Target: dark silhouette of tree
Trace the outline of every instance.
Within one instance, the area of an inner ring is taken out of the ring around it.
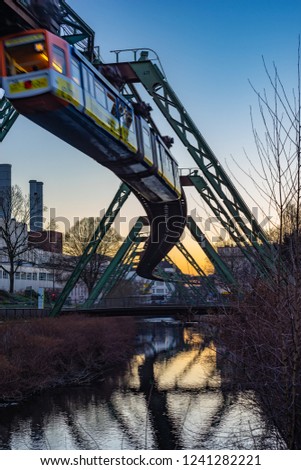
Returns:
[[[20,188],[16,185],[1,191],[0,200],[0,239],[1,261],[0,265],[4,272],[8,274],[9,278],[9,292],[14,293],[14,276],[24,260],[24,255],[32,248],[28,245],[27,234],[27,225],[30,216],[29,207],[29,201],[27,196],[24,196]]]
[[[74,224],[66,234],[63,248],[64,254],[70,255],[69,259],[63,261],[65,270],[68,271],[72,271],[76,265],[79,257],[80,257],[90,241],[93,239],[96,228],[100,221],[100,219],[98,218],[89,217],[91,218],[84,218]],[[111,228],[100,243],[96,252],[81,274],[81,279],[86,285],[89,293],[92,291],[93,287],[103,271],[107,264],[108,259],[116,253],[121,241],[121,236],[112,228]]]
[[[299,43],[297,66],[297,85],[290,97],[274,63],[272,72],[264,65],[270,87],[261,93],[253,88],[258,99],[261,130],[257,130],[253,121],[253,131],[259,158],[259,164],[253,165],[255,176],[251,178],[260,195],[260,203],[265,200],[275,218],[274,230],[275,254],[274,271],[267,277],[263,277],[254,282],[253,291],[242,301],[236,314],[229,315],[223,329],[223,336],[228,348],[234,352],[232,357],[236,358],[241,380],[245,380],[245,386],[255,390],[264,411],[278,430],[282,442],[290,449],[301,449],[301,265],[300,260],[301,241],[300,237],[301,207],[301,89],[300,49]]]

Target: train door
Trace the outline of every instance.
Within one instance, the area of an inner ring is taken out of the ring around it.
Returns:
[[[172,163],[174,178],[174,180],[175,188],[178,194],[181,195],[182,191],[181,185],[180,181],[179,170],[177,163],[173,160]]]
[[[75,58],[71,56],[71,76],[72,98],[72,104],[76,107],[81,111],[82,111],[84,106],[83,95],[83,89],[82,80],[79,61]]]
[[[92,98],[90,92],[89,86],[89,82],[88,69],[82,64],[81,70],[82,72],[83,94],[84,92],[84,111],[87,116],[92,117]]]
[[[55,95],[62,99],[79,107],[83,101],[81,96],[77,93],[77,97],[75,101],[73,98],[73,83],[75,84],[71,77],[71,46],[65,41],[58,37],[51,35],[51,39],[49,42],[49,66],[51,70],[52,81]]]
[[[118,114],[118,104],[116,95],[111,92],[111,90],[107,90],[106,93],[107,99],[108,111],[110,115],[108,121],[109,130],[113,135],[119,139],[120,139],[120,128]]]
[[[166,150],[163,146],[161,146],[162,154],[163,174],[165,180],[173,187],[175,186],[174,179],[174,177],[172,165],[172,159]]]

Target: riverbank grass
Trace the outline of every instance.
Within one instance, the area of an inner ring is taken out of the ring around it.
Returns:
[[[130,318],[100,318],[85,316],[77,314],[58,318],[30,319],[30,321],[12,321],[0,324],[0,401],[19,400],[29,395],[50,387],[71,384],[80,384],[100,378],[114,368],[125,364],[131,352],[135,334],[135,321]]]

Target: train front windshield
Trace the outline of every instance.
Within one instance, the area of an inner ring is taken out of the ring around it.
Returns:
[[[6,76],[13,76],[19,74],[29,73],[34,71],[48,68],[48,62],[49,62],[44,34],[40,33],[37,34],[27,35],[9,39],[4,41],[4,47],[6,63]]]

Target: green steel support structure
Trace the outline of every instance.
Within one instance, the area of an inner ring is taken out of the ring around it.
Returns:
[[[206,283],[206,290],[210,293],[215,292],[213,293],[218,293],[218,292],[214,284],[209,280],[207,275],[199,265],[195,259],[189,252],[185,246],[180,242],[176,245],[177,248],[182,254],[185,258],[195,270],[199,276],[203,278],[205,283]]]
[[[137,265],[137,259],[140,255],[144,248],[140,248],[140,245],[146,241],[148,237],[138,234],[136,238],[132,243],[124,257],[115,270],[112,275],[107,281],[101,293],[103,299],[106,297],[117,283],[123,279],[124,279],[130,270],[133,270],[134,272],[130,279],[136,276],[135,270]]]
[[[134,226],[127,237],[124,241],[116,254],[106,269],[103,274],[95,285],[87,300],[82,307],[87,308],[91,308],[101,294],[105,291],[109,282],[110,289],[116,284],[118,278],[120,278],[120,274],[118,270],[119,267],[122,266],[122,262],[127,255],[132,245],[139,241],[138,236],[141,230],[144,225],[144,217],[139,217]],[[116,280],[114,281],[115,276]],[[136,252],[136,246],[135,249]]]
[[[212,191],[203,178],[194,172],[186,176],[197,190],[227,232],[235,243],[240,249],[244,255],[250,262],[261,274],[263,273],[268,274],[266,266],[260,257],[256,256],[257,250],[256,252],[248,240],[241,236],[237,224],[234,223],[233,218],[227,216],[221,203],[214,196]],[[208,219],[209,225],[208,229],[210,230],[210,219]]]
[[[203,173],[208,182],[199,176],[189,175],[191,181],[226,229],[248,257],[251,257],[248,248],[250,242],[259,253],[261,261],[258,265],[262,272],[271,266],[271,255],[270,248],[259,225],[228,177],[210,148],[196,127],[178,98],[168,83],[163,73],[150,61],[137,61],[138,49],[134,51],[135,61],[130,64],[135,73],[192,156]],[[125,185],[121,185],[120,189],[95,233],[94,238],[87,247],[51,312],[53,316],[58,315],[72,289],[78,280],[82,271],[93,255],[106,232],[109,228],[120,208],[127,198],[130,191]],[[98,60],[94,53],[94,32],[72,9],[64,0],[60,0],[62,15],[60,27],[60,35],[73,44],[77,43],[78,46],[91,62]],[[229,284],[235,285],[235,281],[231,273],[199,229],[194,221],[190,221],[189,225],[193,235],[201,245],[207,255],[218,271]],[[4,96],[0,100],[0,142],[4,139],[18,116],[17,112]],[[184,256],[189,257],[188,261],[197,265],[196,261],[191,259],[188,252],[183,252]],[[208,183],[213,187],[219,198],[215,196],[214,192],[209,188]],[[220,200],[224,203],[226,209],[221,205]],[[95,302],[89,299],[87,303]],[[140,96],[135,96],[138,101]],[[248,225],[244,222],[246,218]]]
[[[172,282],[172,281],[183,285],[186,284],[189,288],[189,290],[192,294],[196,302],[200,299],[203,303],[207,300],[203,297],[200,291],[191,281],[188,275],[187,275],[182,272],[177,272],[171,275],[165,272],[164,276],[167,282]],[[175,265],[170,257],[168,255],[164,258],[172,265]]]
[[[130,195],[130,190],[124,182],[120,187],[105,214],[101,220],[91,240],[85,249],[68,281],[66,283],[63,290],[55,303],[50,315],[53,316],[58,316],[62,308],[70,293],[78,281],[83,270],[87,265],[96,251],[100,243],[112,225],[120,209]]]
[[[208,191],[208,198],[212,199],[212,204],[218,204],[220,199],[223,203],[222,212],[227,219],[232,219],[236,226],[241,238],[252,245],[256,250],[261,261],[260,267],[264,266],[265,270],[261,274],[273,269],[274,263],[273,251],[265,236],[264,232],[254,216],[235,187],[218,160],[175,93],[168,83],[166,78],[157,66],[147,59],[129,63],[137,78],[141,82],[182,142],[188,150],[205,177],[208,185],[216,192]],[[119,55],[123,51],[117,51]]]
[[[60,0],[61,11],[60,30],[60,36],[62,37],[71,44],[77,44],[78,49],[85,55],[90,62],[94,62],[96,58],[94,50],[94,43],[95,33],[83,20],[66,2],[65,0]]]
[[[190,215],[188,218],[187,225],[191,233],[194,238],[198,243],[214,266],[218,273],[224,280],[226,283],[235,288],[237,286],[237,282],[233,276],[230,270],[214,249],[194,220]]]
[[[173,275],[168,275],[160,266],[156,268],[156,272],[164,281],[171,296],[176,292],[180,292],[180,297],[184,299],[187,304],[191,304],[192,300],[195,297],[188,296],[189,292],[190,291],[185,290],[183,278],[180,283],[179,276],[176,276],[176,280],[171,277]],[[171,287],[171,283],[175,286],[175,290]],[[155,281],[154,280],[150,286],[151,287],[153,283]]]
[[[112,275],[107,281],[101,293],[102,299],[104,299],[120,281],[124,279],[130,270],[134,270],[135,259],[138,254],[137,252],[138,246],[141,242],[141,238],[139,236],[133,243],[131,247],[130,247],[121,264],[117,267],[115,271]]]
[[[18,116],[18,113],[7,99],[6,99],[4,95],[0,100],[0,142],[2,142],[5,137],[14,123]]]

